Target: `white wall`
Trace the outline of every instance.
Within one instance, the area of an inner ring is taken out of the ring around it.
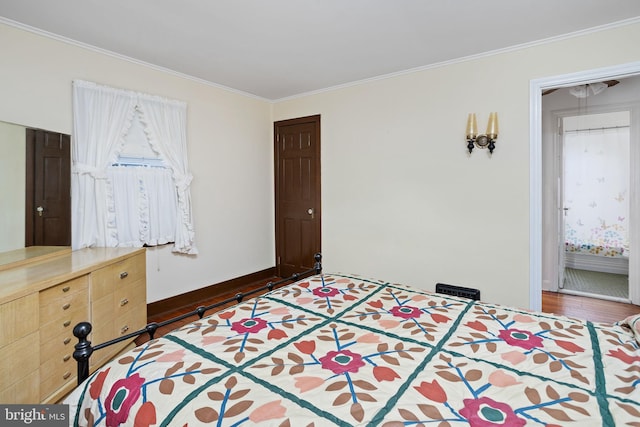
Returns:
[[[0,71],[0,120],[72,134],[72,79],[81,79],[184,101],[188,103],[188,144],[190,168],[194,177],[191,189],[197,244],[200,254],[194,257],[174,255],[168,247],[149,250],[147,255],[148,285],[148,302],[154,301],[274,266],[274,234],[273,173],[271,139],[271,104],[264,100],[230,91],[66,43],[0,24],[0,53],[2,60]]]
[[[327,270],[351,272],[393,281],[399,281],[432,289],[437,281],[480,288],[484,300],[529,308],[529,248],[529,175],[530,159],[529,130],[529,80],[640,60],[636,41],[640,39],[640,23],[460,62],[279,102],[274,107],[274,121],[319,113],[322,118],[322,192],[324,262]],[[471,156],[466,155],[464,136],[467,113],[476,112],[482,130],[491,111],[499,112],[500,134],[493,157],[489,159],[487,150],[475,150]]]

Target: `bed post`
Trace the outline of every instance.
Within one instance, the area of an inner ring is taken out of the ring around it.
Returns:
[[[321,262],[322,258],[322,254],[318,252],[314,256],[315,262],[314,266],[315,272],[316,274],[320,274],[322,271],[322,266]]]
[[[87,336],[91,333],[92,327],[89,322],[81,322],[74,327],[73,332],[74,336],[78,338],[78,342],[75,346],[75,350],[73,356],[77,363],[77,384],[80,385],[89,375],[89,359],[93,351],[93,348],[90,341],[87,340]]]

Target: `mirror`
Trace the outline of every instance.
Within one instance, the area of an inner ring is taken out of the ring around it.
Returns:
[[[66,170],[59,165],[70,164],[68,135],[64,144],[62,134],[41,130],[34,130],[21,125],[0,121],[0,180],[0,222],[2,229],[0,236],[0,270],[71,251],[67,241],[62,242],[56,231],[62,223],[63,230],[70,225],[70,211],[61,210],[54,204],[57,200],[68,200],[68,178],[62,180],[56,177],[69,174],[68,165]],[[26,212],[33,203],[34,197],[29,198],[27,193],[35,193],[40,195],[42,206],[51,210],[49,215],[44,215],[41,221],[34,220],[33,224],[27,223]],[[25,248],[25,241],[30,241],[35,245],[56,245],[61,244],[64,246],[31,246]],[[67,199],[60,199],[59,195],[64,193]],[[30,158],[33,165],[28,165]]]

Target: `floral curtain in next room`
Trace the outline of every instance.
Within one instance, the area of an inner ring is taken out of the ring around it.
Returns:
[[[564,172],[565,242],[567,251],[585,253],[611,257],[628,256],[629,202],[630,167],[629,158],[629,127],[616,127],[607,129],[565,132],[564,137]]]

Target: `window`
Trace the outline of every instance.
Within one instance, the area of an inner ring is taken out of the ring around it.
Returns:
[[[186,145],[186,104],[157,97],[98,85],[90,82],[74,81],[74,130],[72,192],[72,245],[74,249],[96,246],[138,246],[163,244],[174,241],[174,252],[197,254],[194,239],[189,186],[192,178],[188,171]]]

